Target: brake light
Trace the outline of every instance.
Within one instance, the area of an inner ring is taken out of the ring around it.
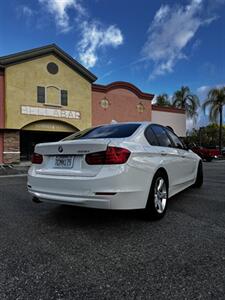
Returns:
[[[43,156],[42,155],[37,153],[33,153],[31,160],[32,163],[35,164],[41,164],[43,161]]]
[[[107,147],[106,151],[104,151],[88,154],[86,156],[86,160],[87,164],[92,165],[101,165],[120,164],[124,164],[128,159],[130,155],[130,151],[126,149],[117,147]]]

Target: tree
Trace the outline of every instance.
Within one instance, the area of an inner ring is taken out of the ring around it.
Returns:
[[[165,93],[163,94],[161,94],[156,97],[156,101],[155,105],[160,106],[168,107],[171,106],[170,99],[169,101],[169,96]]]
[[[199,102],[199,98],[190,91],[189,87],[185,86],[182,86],[181,89],[176,91],[173,96],[172,101],[173,106],[174,106],[181,109],[185,109],[186,113],[188,118],[194,118],[194,120],[196,120],[198,107],[200,106]]]
[[[204,103],[202,107],[205,113],[207,108],[209,109],[209,118],[211,122],[217,122],[217,121],[219,117],[219,149],[221,154],[222,144],[222,136],[223,116],[223,107],[225,104],[225,87],[221,87],[223,88],[214,88],[209,91],[208,96]]]
[[[193,144],[200,145],[204,147],[217,147],[218,143],[218,135],[219,125],[217,124],[210,124],[205,127],[202,127],[198,129],[194,129],[194,128],[190,131],[187,132],[187,136],[185,138],[185,142],[188,144]],[[223,126],[222,127],[222,143],[224,143],[225,145],[225,125]]]

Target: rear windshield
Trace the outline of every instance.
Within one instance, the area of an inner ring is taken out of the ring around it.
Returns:
[[[63,139],[63,141],[69,140],[84,139],[89,139],[110,138],[125,138],[131,136],[137,129],[140,125],[141,124],[112,124],[110,125],[105,125],[93,128],[87,129],[86,130],[77,132]]]

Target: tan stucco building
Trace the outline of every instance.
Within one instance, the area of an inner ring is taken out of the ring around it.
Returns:
[[[0,97],[1,116],[0,131],[0,152],[1,157],[0,161],[6,162],[19,161],[20,158],[28,159],[33,147],[36,143],[51,140],[58,140],[72,132],[92,126],[92,82],[96,80],[96,76],[91,73],[67,54],[55,45],[51,45],[45,47],[39,48],[0,58],[0,63],[2,66],[0,75],[3,87]]]

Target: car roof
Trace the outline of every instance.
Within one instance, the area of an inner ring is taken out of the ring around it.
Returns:
[[[101,124],[95,127],[101,126],[114,125],[118,125],[125,124],[123,125],[128,124],[136,124],[143,125],[154,124],[154,123],[149,121],[145,121],[139,122],[141,121],[137,122],[139,121],[132,121],[128,122],[114,122],[116,123],[112,122],[112,123]]]

